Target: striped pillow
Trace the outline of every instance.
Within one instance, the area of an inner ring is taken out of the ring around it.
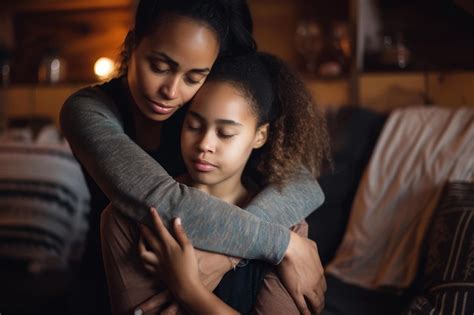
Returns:
[[[79,258],[82,250],[81,246],[85,238],[87,227],[87,217],[89,210],[89,193],[80,166],[73,156],[67,143],[61,142],[54,143],[45,141],[27,142],[12,141],[3,139],[0,143],[0,257],[23,260],[31,262],[48,264],[48,268],[65,267],[70,260]]]
[[[427,236],[427,259],[424,269],[423,283],[424,287],[424,294],[414,299],[407,314],[474,314],[474,183],[460,182],[453,182],[446,185],[434,215],[430,230]]]

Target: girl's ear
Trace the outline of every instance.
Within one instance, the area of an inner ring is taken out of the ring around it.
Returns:
[[[266,124],[265,124],[261,126],[257,129],[254,141],[253,149],[257,149],[260,148],[266,143],[268,135],[269,125],[267,122]]]

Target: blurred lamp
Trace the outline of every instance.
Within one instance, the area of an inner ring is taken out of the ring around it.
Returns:
[[[94,66],[94,70],[95,74],[99,80],[104,80],[108,79],[112,76],[115,69],[114,63],[110,58],[102,57],[95,62]]]

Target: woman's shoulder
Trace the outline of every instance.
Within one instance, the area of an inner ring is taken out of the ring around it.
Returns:
[[[120,112],[113,93],[119,93],[120,87],[120,78],[116,78],[104,83],[90,86],[83,88],[75,92],[67,98],[61,110],[61,116],[66,115],[72,115],[74,116],[86,113],[101,115],[105,115],[109,117],[120,117]]]
[[[60,117],[61,126],[63,130],[71,128],[72,125],[81,126],[103,125],[104,123],[114,125],[123,128],[124,122],[120,107],[114,94],[114,91],[119,93],[120,84],[120,79],[114,79],[104,83],[83,88],[70,95],[61,108]]]
[[[114,93],[119,93],[120,89],[120,78],[116,78],[111,80],[104,83],[98,84],[93,85],[85,87],[75,92],[66,100],[65,105],[71,103],[80,105],[84,104],[84,107],[91,102],[94,103],[112,103],[112,105],[116,105],[113,97]]]

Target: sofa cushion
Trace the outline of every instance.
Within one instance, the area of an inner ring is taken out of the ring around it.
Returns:
[[[329,111],[326,116],[330,135],[333,160],[333,169],[324,172],[318,180],[325,195],[325,203],[307,218],[309,225],[309,237],[318,243],[318,249],[323,265],[327,264],[333,257],[342,239],[350,213],[351,205],[364,169],[368,161],[387,116],[359,106],[346,106],[337,111]]]
[[[70,261],[79,260],[87,229],[87,215],[89,211],[89,195],[82,172],[67,143],[60,140],[59,134],[54,127],[46,127],[34,141],[22,139],[5,135],[1,135],[0,146],[0,261],[6,260],[25,261],[32,268],[58,269],[66,267]]]
[[[474,314],[474,183],[462,182],[453,182],[446,185],[435,213],[427,237],[427,257],[423,267],[424,273],[422,279],[423,293],[415,298],[411,303],[408,314]]]
[[[420,250],[434,211],[445,183],[449,181],[469,181],[473,178],[474,162],[474,109],[466,107],[453,108],[416,106],[397,110],[391,113],[384,125],[369,163],[366,168],[353,202],[349,220],[343,240],[333,260],[328,265],[325,271],[346,282],[373,289],[386,288],[403,291],[411,285],[418,271]]]

